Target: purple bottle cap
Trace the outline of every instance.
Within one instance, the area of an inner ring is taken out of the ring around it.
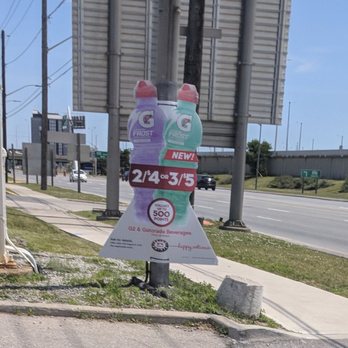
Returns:
[[[186,83],[184,83],[182,87],[179,90],[177,99],[180,100],[189,102],[193,103],[198,104],[199,98],[199,96],[196,88],[194,85]]]
[[[138,98],[144,98],[157,97],[157,88],[153,85],[151,81],[147,80],[138,80],[134,90],[135,92],[135,97]]]

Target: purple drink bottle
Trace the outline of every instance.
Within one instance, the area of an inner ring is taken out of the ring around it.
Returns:
[[[128,135],[129,139],[133,144],[133,148],[130,160],[131,164],[154,165],[159,165],[159,155],[164,145],[163,134],[163,130],[166,119],[165,115],[161,108],[157,105],[157,89],[149,80],[142,80],[137,82],[135,89],[136,107],[132,112],[128,121]],[[150,203],[152,202],[154,190],[149,188],[134,188],[134,197],[136,216],[143,219],[147,219],[147,210]]]

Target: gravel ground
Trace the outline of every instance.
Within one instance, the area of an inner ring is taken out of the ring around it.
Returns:
[[[100,290],[101,284],[97,281],[93,281],[93,275],[104,270],[113,270],[116,275],[117,273],[126,285],[131,276],[129,275],[133,270],[129,265],[119,260],[103,259],[93,257],[89,257],[62,255],[47,253],[33,254],[40,270],[40,274],[30,273],[26,275],[17,276],[16,271],[8,270],[0,270],[0,300],[4,300],[47,303],[66,303],[82,305],[90,305],[85,293],[93,289]],[[27,264],[18,255],[15,259],[20,271],[28,268]],[[108,281],[106,276],[105,281]]]

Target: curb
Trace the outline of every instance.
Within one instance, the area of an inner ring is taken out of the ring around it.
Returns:
[[[239,324],[225,317],[211,314],[171,311],[123,308],[119,309],[85,306],[62,304],[47,304],[29,303],[25,302],[21,303],[8,301],[0,301],[0,313],[42,316],[69,317],[83,319],[94,319],[124,321],[138,321],[149,324],[162,324],[183,325],[189,323],[208,323],[212,325],[221,332],[238,341],[267,341],[276,339],[286,341],[302,338],[303,340],[303,335],[299,335],[283,331],[279,329],[275,329],[259,326],[255,326]]]

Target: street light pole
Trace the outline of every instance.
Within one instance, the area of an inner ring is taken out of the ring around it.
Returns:
[[[42,87],[41,85],[33,84],[27,84],[29,85],[25,85],[11,92],[6,94],[7,97],[19,91],[28,87]]]
[[[302,135],[302,121],[300,124],[299,142],[299,151],[301,151],[301,147]]]
[[[255,181],[255,189],[256,191],[258,186],[258,182],[259,168],[260,164],[261,146],[261,140],[262,128],[262,124],[260,124],[259,139],[258,149],[257,156],[256,174]]]
[[[288,116],[287,129],[286,144],[286,151],[288,151],[288,147],[289,133],[290,117],[291,102],[289,100],[288,112]]]

